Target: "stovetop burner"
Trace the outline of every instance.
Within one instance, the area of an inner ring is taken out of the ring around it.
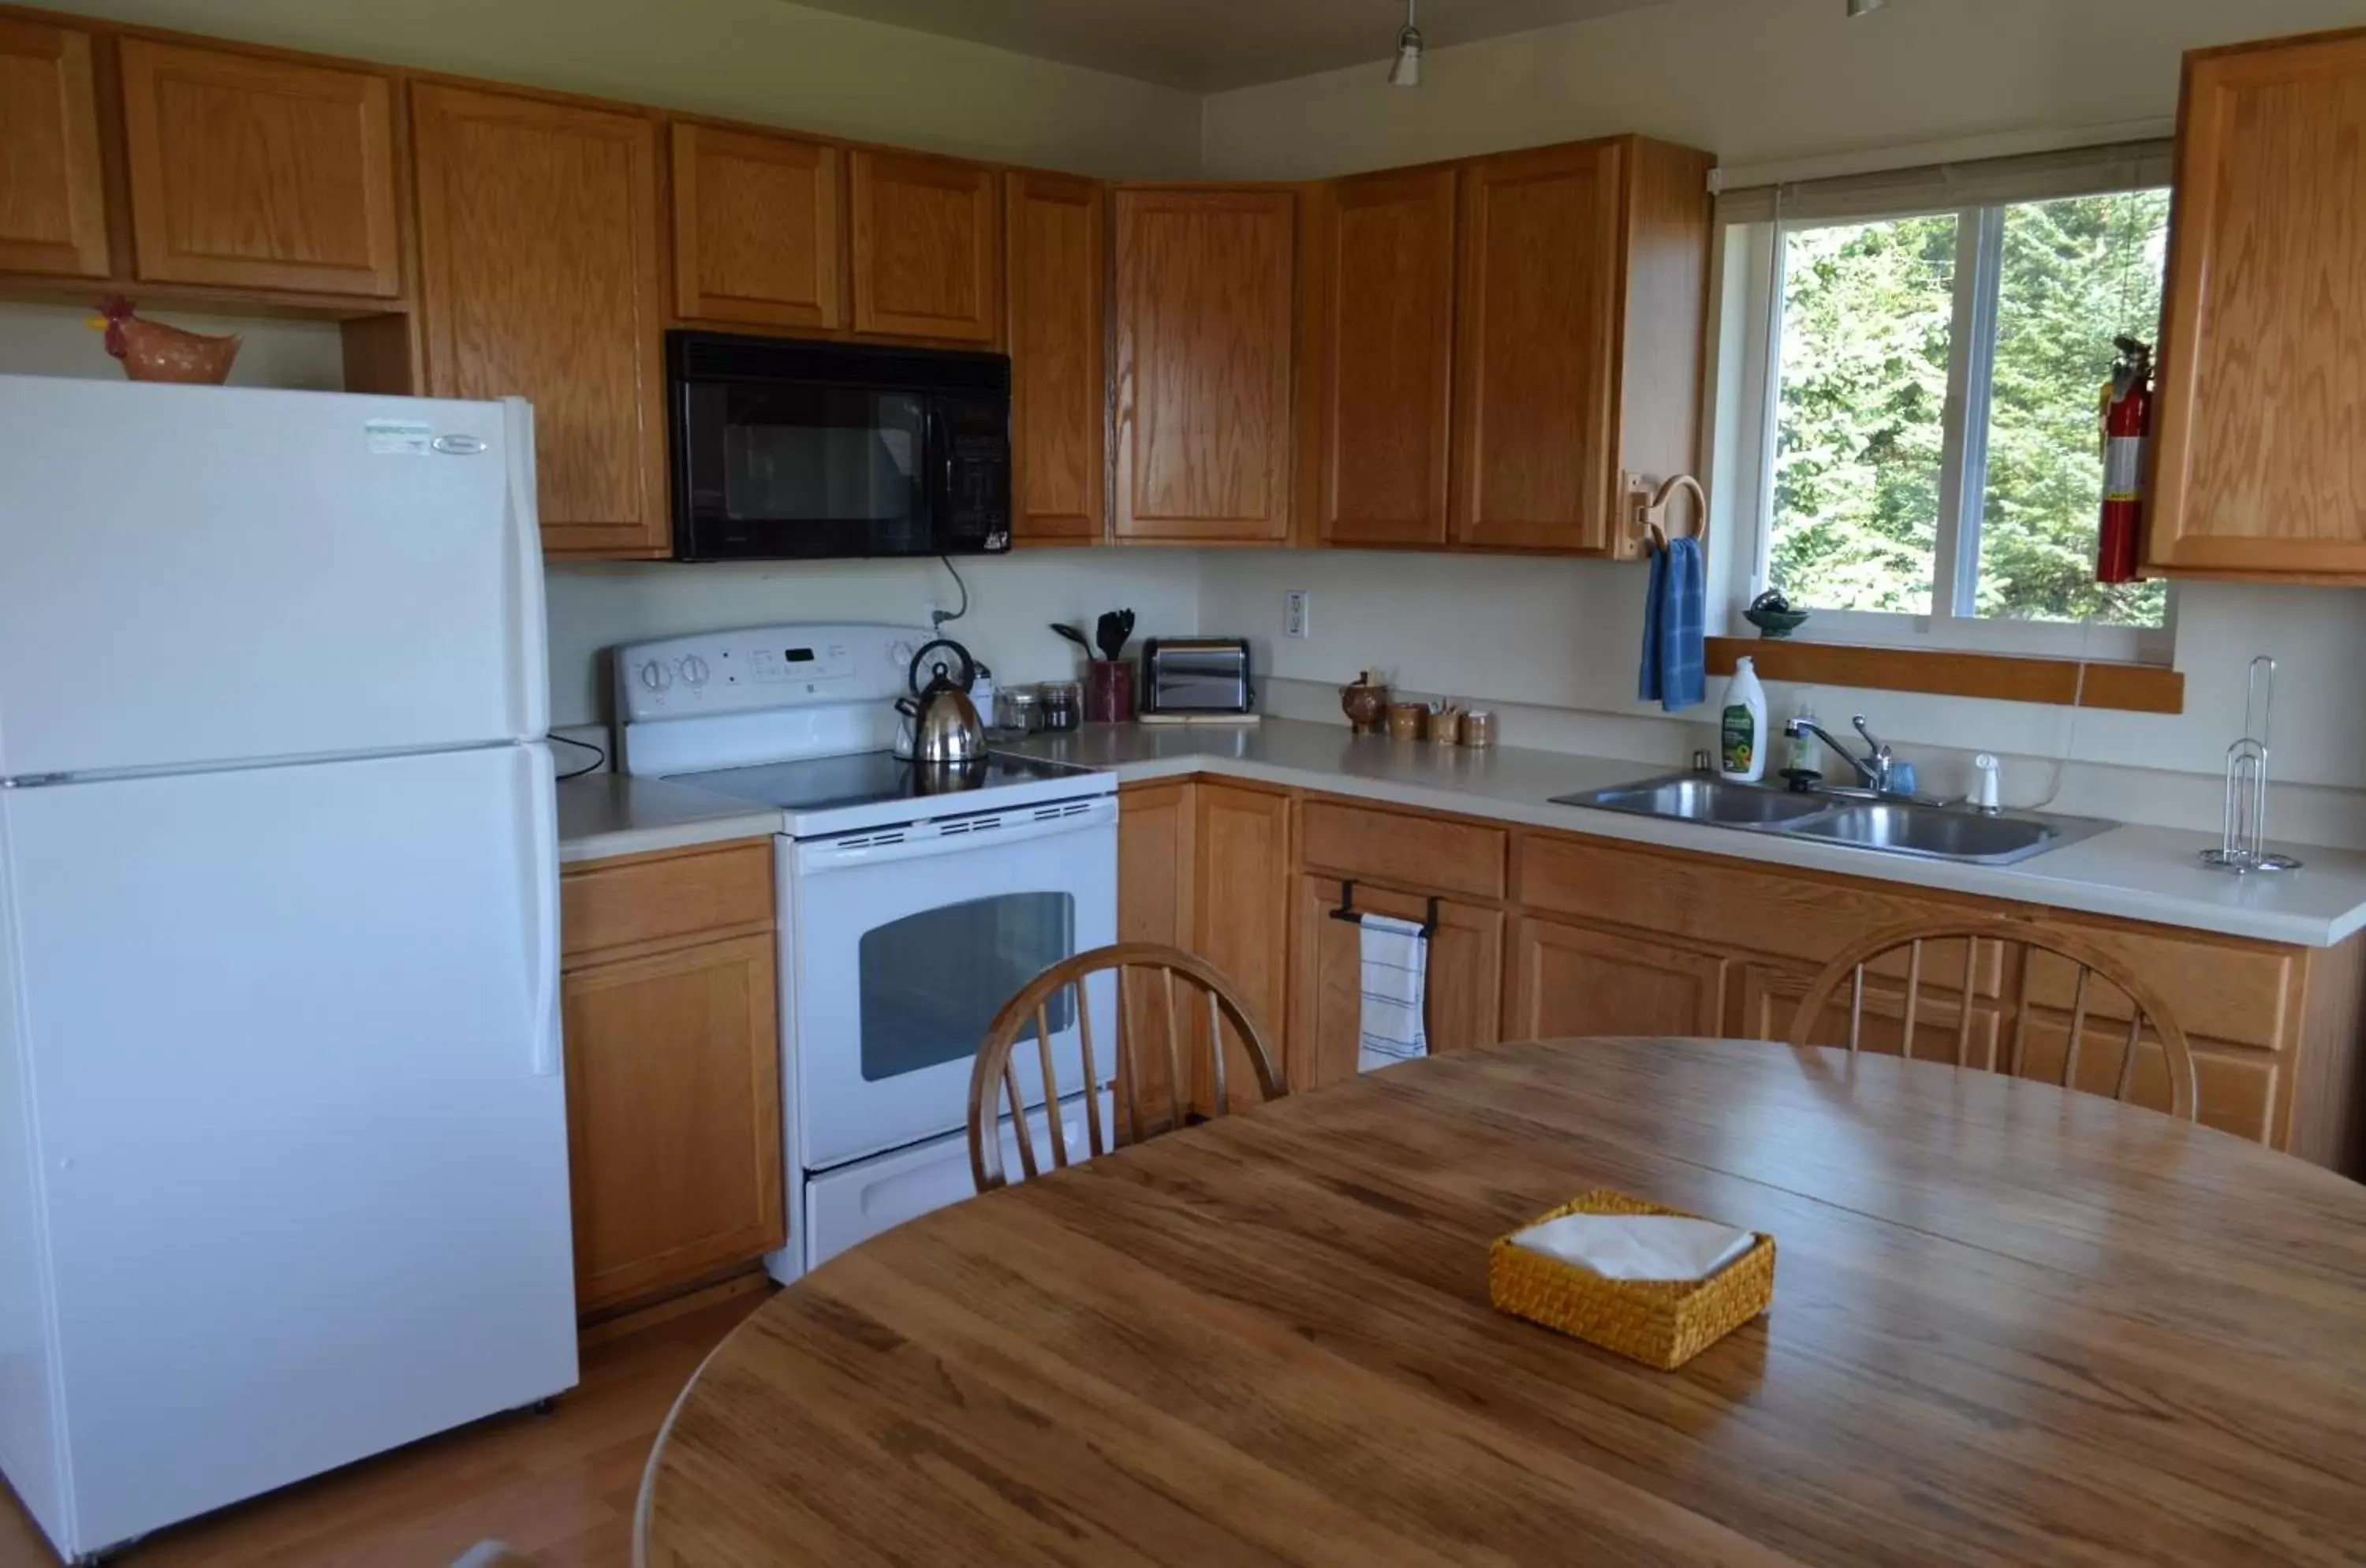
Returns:
[[[814,812],[916,798],[938,799],[1006,786],[1089,775],[1093,770],[1070,764],[990,753],[983,767],[964,774],[923,769],[885,750],[758,765],[679,776],[673,781],[794,812]]]

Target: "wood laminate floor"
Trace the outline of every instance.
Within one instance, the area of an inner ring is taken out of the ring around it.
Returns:
[[[766,1297],[755,1292],[584,1350],[581,1382],[549,1416],[501,1416],[156,1535],[121,1555],[123,1568],[443,1568],[480,1539],[498,1536],[547,1568],[620,1568],[630,1562],[632,1517],[642,1469],[658,1429],[677,1393],[710,1349]],[[0,1568],[54,1568],[57,1561],[11,1494],[0,1486]]]

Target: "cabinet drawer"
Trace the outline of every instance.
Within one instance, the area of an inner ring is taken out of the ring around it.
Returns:
[[[634,944],[772,921],[773,908],[773,863],[772,840],[761,840],[592,863],[567,874],[561,882],[563,950],[568,958]]]
[[[1493,900],[1504,898],[1506,882],[1506,833],[1503,829],[1436,817],[1381,811],[1311,798],[1301,811],[1301,863],[1305,867],[1387,882],[1425,893],[1451,894]]]
[[[2056,911],[2036,910],[2034,917],[2076,930],[2120,959],[2133,975],[2153,986],[2180,1025],[2191,1035],[2259,1048],[2279,1048],[2285,1037],[2294,959],[2292,952],[2086,924],[2062,918]],[[2075,998],[2076,965],[2054,954],[2034,954],[2025,982],[2025,993],[2033,1003],[2067,1015]],[[2121,1021],[2131,1017],[2131,1002],[2116,987],[2091,982],[2086,1002],[2091,1018]]]
[[[1518,854],[1518,903],[1531,910],[1576,916],[1587,921],[1675,937],[1696,946],[1779,956],[1813,971],[1849,944],[1880,930],[1940,918],[2004,912],[2003,906],[1935,897],[1889,883],[1838,879],[1658,850],[1628,850],[1585,839],[1538,833],[1524,836]],[[1945,953],[1926,954],[1926,978],[1951,989],[1960,983],[1962,945],[1950,943]],[[1996,986],[1997,955],[1989,949],[1980,983],[1985,991]],[[1902,958],[1872,967],[1875,974],[1905,973]]]

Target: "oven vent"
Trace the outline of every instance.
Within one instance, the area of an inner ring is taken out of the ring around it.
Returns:
[[[1094,803],[1088,799],[1040,807],[1035,810],[1033,815],[1036,821],[1053,821],[1084,815],[1092,810]]]
[[[1000,816],[982,816],[952,819],[942,824],[940,829],[940,836],[948,837],[1000,829],[1005,824]]]
[[[834,840],[834,847],[848,850],[862,850],[897,846],[905,842],[907,836],[903,829],[893,829],[877,833],[849,837]]]

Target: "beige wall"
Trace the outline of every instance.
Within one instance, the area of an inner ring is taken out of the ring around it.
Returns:
[[[1718,151],[1726,165],[1802,172],[2158,133],[2174,119],[2181,50],[2229,39],[2366,23],[2366,0],[1906,0],[1851,23],[1840,0],[1676,0],[1662,7],[1433,53],[1417,93],[1388,88],[1379,68],[1363,68],[1213,96],[1207,105],[1207,171],[1228,178],[1318,175],[1625,130],[1650,131]],[[1331,684],[1376,665],[1418,694],[1473,698],[1504,706],[1510,741],[1678,763],[1707,739],[1699,716],[1672,720],[1632,698],[1645,579],[1642,568],[1551,560],[1422,558],[1347,552],[1292,557],[1211,554],[1202,570],[1202,629],[1256,637],[1276,711],[1335,717]],[[2007,799],[2027,804],[2047,792],[2056,756],[2073,754],[2060,807],[2214,829],[2224,748],[2240,728],[2244,667],[2259,651],[2282,660],[2275,773],[2292,785],[2278,795],[2279,828],[2308,840],[2365,843],[2366,728],[2358,722],[2353,683],[2366,662],[2366,592],[2200,584],[2181,589],[2176,663],[2188,674],[2187,712],[2174,716],[2088,714],[2021,705],[1827,690],[1815,702],[1828,722],[1862,710],[1925,768],[1925,788],[1963,788],[1972,750],[2005,754]],[[1281,639],[1281,592],[1290,586],[1313,592],[1312,637]],[[1775,688],[1770,698],[1786,715],[1795,694]]]
[[[50,8],[486,77],[968,155],[1108,175],[1188,175],[1198,168],[1199,99],[1184,92],[770,0],[58,0]]]

